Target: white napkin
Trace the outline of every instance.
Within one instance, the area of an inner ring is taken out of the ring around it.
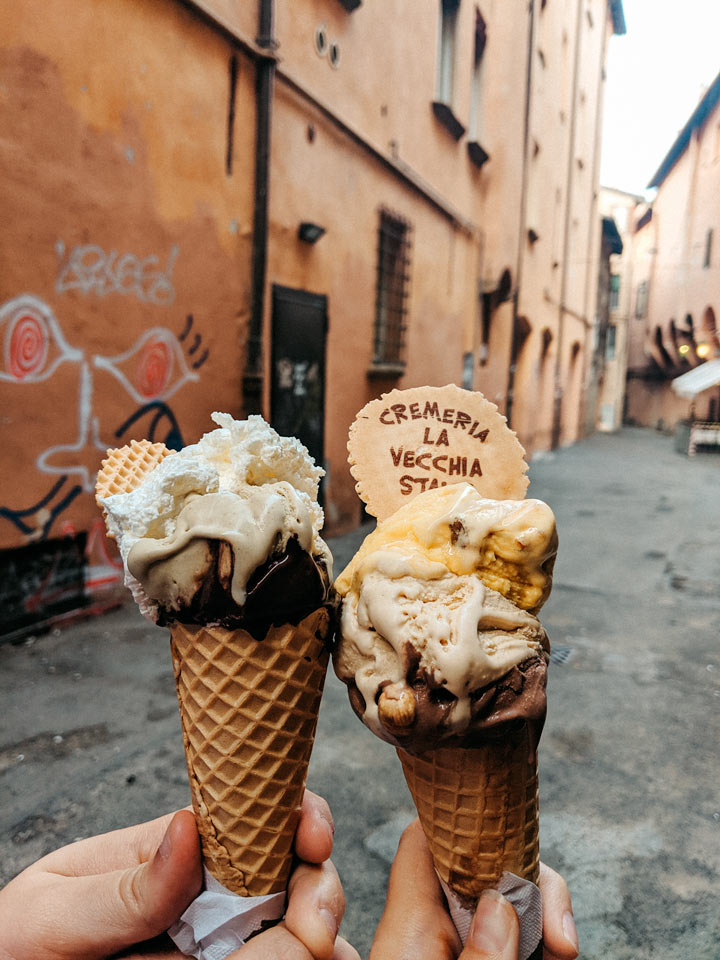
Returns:
[[[224,960],[229,954],[243,946],[248,936],[261,929],[262,922],[279,920],[283,916],[286,900],[286,891],[258,897],[242,897],[228,890],[205,869],[205,889],[189,906],[180,918],[168,931],[171,938],[181,951],[200,960]]]
[[[520,921],[520,935],[519,960],[528,960],[542,938],[542,904],[540,891],[536,884],[508,872],[504,872],[496,889],[514,906]],[[440,881],[448,901],[449,911],[464,947],[475,908],[464,906],[457,895],[440,878]]]

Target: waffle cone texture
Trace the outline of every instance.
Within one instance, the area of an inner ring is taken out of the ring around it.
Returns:
[[[399,749],[398,755],[439,875],[462,899],[475,902],[484,889],[496,886],[503,872],[507,871],[537,883],[539,872],[538,787],[536,758],[532,754],[527,734],[524,730],[519,736],[469,749],[443,748],[415,756]]]
[[[286,890],[293,854],[293,841],[302,801],[328,659],[326,640],[331,620],[327,609],[319,608],[296,625],[271,626],[264,640],[258,641],[245,631],[175,623],[171,628],[171,647],[193,805],[202,845],[204,864],[213,876],[228,889],[242,896],[259,896]]]

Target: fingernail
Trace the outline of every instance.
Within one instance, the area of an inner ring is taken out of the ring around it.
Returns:
[[[325,808],[320,808],[320,814],[321,818],[326,822],[330,831],[331,837],[334,837],[335,830],[335,826],[333,818],[330,810]]]
[[[168,826],[160,846],[158,849],[158,855],[165,861],[169,859],[172,847],[172,843],[170,833],[170,826]]]
[[[321,907],[319,911],[329,931],[331,938],[334,942],[337,936],[338,928],[338,922],[336,917],[332,911],[325,907]]]
[[[562,921],[562,926],[565,937],[572,945],[575,950],[579,952],[579,943],[577,931],[573,915],[571,911],[567,911],[563,914]]]
[[[496,890],[489,889],[482,892],[468,934],[468,941],[476,950],[489,952],[505,950],[511,933],[512,913],[507,908],[508,901]]]

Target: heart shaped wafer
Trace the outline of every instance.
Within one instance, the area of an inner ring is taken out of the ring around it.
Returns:
[[[348,445],[350,469],[356,481],[356,490],[371,514],[383,521],[416,494],[436,487],[465,481],[473,485],[482,496],[491,499],[523,500],[529,483],[523,448],[497,407],[481,394],[449,384],[442,387],[417,387],[405,390],[394,390],[368,403],[358,414],[350,429]]]
[[[147,440],[132,440],[130,444],[118,449],[107,450],[107,458],[103,460],[96,481],[96,501],[100,507],[104,498],[117,493],[127,493],[139,486],[145,478],[165,457],[173,452],[160,442],[153,443]]]

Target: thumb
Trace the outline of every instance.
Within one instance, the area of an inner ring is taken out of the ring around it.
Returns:
[[[133,867],[96,876],[73,878],[72,903],[63,904],[69,915],[76,917],[74,936],[85,948],[81,955],[88,960],[105,957],[133,944],[152,938],[165,931],[184,911],[202,888],[202,874],[199,841],[194,818],[190,811],[180,810],[172,819],[160,845],[150,859]]]
[[[489,889],[482,892],[470,926],[465,947],[457,960],[517,960],[519,945],[519,923],[516,912],[510,903],[497,890]]]

